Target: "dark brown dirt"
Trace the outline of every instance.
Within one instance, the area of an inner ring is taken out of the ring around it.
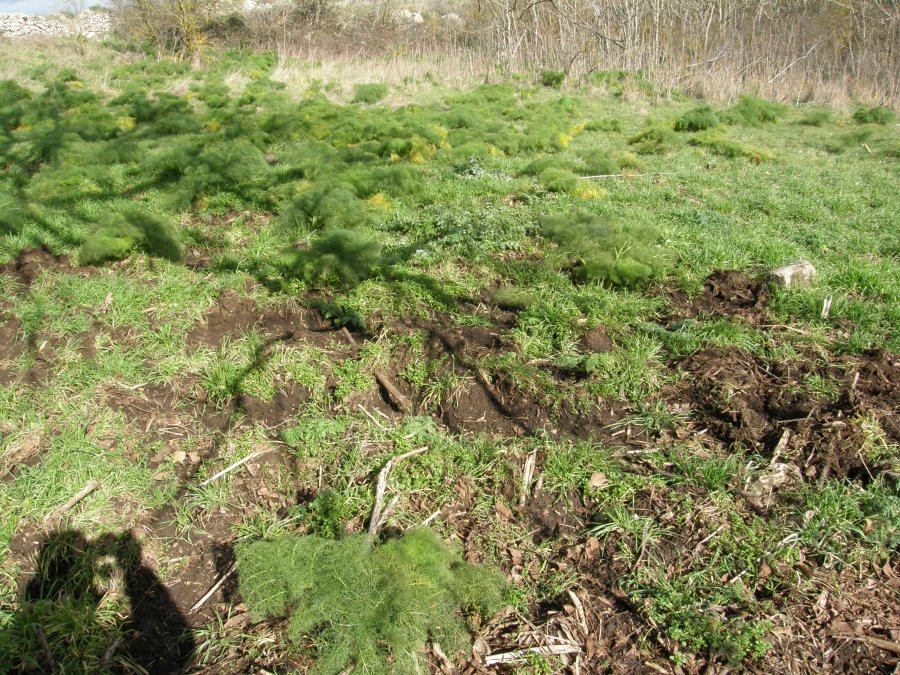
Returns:
[[[25,346],[20,322],[12,315],[10,304],[0,301],[0,385],[8,386],[15,377],[13,370],[13,363],[23,354]]]
[[[900,357],[881,351],[870,352],[858,357],[849,357],[816,366],[815,357],[799,363],[764,363],[734,347],[722,348],[716,347],[693,355],[682,361],[679,368],[689,374],[688,383],[681,396],[699,415],[699,421],[713,437],[729,445],[736,443],[770,456],[777,447],[782,457],[797,462],[807,478],[824,481],[827,476],[871,479],[878,468],[867,466],[858,450],[863,440],[857,417],[861,415],[873,415],[891,439],[896,439],[898,406],[900,393],[895,383],[900,382]],[[812,372],[834,377],[837,372],[843,375],[836,398],[819,399],[804,386],[804,377]]]
[[[309,389],[295,382],[286,382],[276,392],[275,396],[270,401],[262,401],[249,396],[240,396],[239,405],[250,419],[257,422],[270,429],[276,429],[282,426],[300,411],[303,405],[309,400],[311,393]]]
[[[38,249],[29,247],[22,250],[13,262],[0,266],[0,273],[12,274],[24,285],[29,286],[41,274],[44,269],[59,267],[70,267],[68,256],[57,256],[45,248]]]
[[[883,469],[865,465],[856,451],[862,436],[856,419],[860,414],[873,415],[896,443],[900,357],[883,351],[842,358],[814,356],[799,364],[768,363],[734,348],[713,348],[693,355],[671,366],[688,374],[685,383],[665,393],[669,403],[690,407],[717,446],[736,444],[769,457],[775,452],[801,468],[805,480],[816,482],[830,476],[866,481]],[[498,553],[510,578],[544,580],[552,573],[575,573],[578,580],[572,590],[532,609],[528,628],[514,615],[478,629],[496,651],[546,644],[548,636],[575,640],[586,649],[578,664],[583,673],[674,672],[670,659],[673,649],[620,588],[620,580],[631,571],[615,559],[620,533],[600,540],[585,534],[593,505],[575,493],[562,502],[537,488],[519,509],[497,504],[494,515],[503,523],[526,528],[543,559],[511,547]],[[390,329],[427,329],[426,356],[431,359],[447,356],[448,367],[466,378],[460,391],[450,393],[435,411],[425,411],[399,375],[409,357],[401,355],[387,374],[403,394],[413,399],[414,414],[434,414],[456,433],[484,432],[498,439],[532,435],[542,429],[567,437],[590,438],[618,445],[638,442],[610,432],[610,425],[628,412],[625,405],[603,401],[578,410],[567,402],[554,411],[537,403],[510,383],[494,382],[477,369],[480,358],[512,350],[504,323],[488,327],[456,327],[447,316]],[[309,391],[293,382],[283,383],[271,402],[241,396],[219,408],[204,403],[198,383],[180,379],[170,384],[103,391],[108,405],[124,413],[128,427],[161,447],[150,463],[155,466],[183,454],[176,473],[185,485],[202,463],[221,455],[222,432],[249,421],[264,425],[273,433],[309,399]],[[297,476],[294,458],[275,449],[244,467],[233,479],[239,504],[207,515],[189,538],[176,536],[173,512],[165,509],[145,515],[139,522],[148,568],[157,569],[163,561],[181,560],[165,580],[177,608],[184,614],[229,568],[233,560],[234,525],[260,506],[279,513],[296,502],[296,490],[309,488],[272,481],[272,470]],[[793,664],[798,672],[817,663],[821,672],[882,672],[892,656],[878,648],[877,638],[897,643],[897,570],[871,570],[870,581],[842,578],[831,582],[844,591],[826,599],[824,615],[813,602],[786,619],[816,626],[816,639],[830,649],[827,657],[810,645],[780,645],[773,655],[804,654],[804,659]],[[290,304],[261,310],[251,299],[224,293],[189,337],[189,344],[215,346],[257,328],[271,343],[303,341],[329,348],[335,361],[356,355],[341,333],[322,326],[314,312]],[[712,274],[701,297],[688,304],[681,317],[716,314],[759,320],[765,315],[766,289],[738,272]],[[478,490],[489,489],[510,499],[517,485],[491,486],[463,478],[455,485],[455,500],[441,506],[441,519],[452,523],[470,560],[477,563],[496,531],[470,513]],[[349,395],[337,408],[356,411],[360,405],[376,417],[400,418],[384,393],[374,389]],[[234,609],[236,581],[233,576],[189,622],[198,628],[214,613]],[[804,378],[813,372],[839,381],[838,396],[821,401],[804,388]],[[654,493],[637,495],[633,507],[664,521],[672,501]],[[25,562],[35,550],[37,532],[19,531],[11,546],[15,560]],[[602,352],[614,347],[602,326],[582,336],[585,351]],[[0,363],[4,358],[3,330],[16,334],[20,327],[0,309]],[[699,663],[689,662],[680,672],[720,671],[698,656]],[[565,382],[574,402],[590,400],[577,382]],[[674,553],[662,545],[646,554],[668,562]],[[180,450],[183,439],[196,439],[192,452]],[[474,659],[463,672],[485,672]],[[167,541],[168,548],[148,549],[155,540]],[[764,664],[769,672],[780,672],[775,660]],[[415,504],[425,513],[437,505]]]
[[[765,281],[756,281],[744,272],[733,270],[720,270],[712,273],[705,281],[702,292],[697,296],[690,298],[681,290],[670,290],[668,295],[672,312],[662,321],[666,326],[678,321],[703,315],[739,317],[750,323],[759,323],[764,322],[770,291]]]
[[[582,336],[581,345],[587,352],[600,353],[611,351],[614,347],[612,342],[603,326],[597,326]]]
[[[207,313],[202,322],[188,334],[187,341],[189,345],[219,346],[227,335],[237,337],[247,333],[255,326],[259,316],[255,303],[252,298],[243,297],[231,292],[226,292],[219,297],[216,303]]]

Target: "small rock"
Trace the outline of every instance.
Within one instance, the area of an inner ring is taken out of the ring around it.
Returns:
[[[799,261],[775,269],[769,272],[768,277],[773,283],[786,287],[794,287],[805,286],[811,283],[816,275],[816,271],[813,265],[807,261]]]
[[[774,503],[776,491],[786,485],[802,483],[801,469],[793,463],[773,463],[761,472],[747,487],[744,496],[759,507],[767,508]]]
[[[608,482],[606,475],[602,472],[595,472],[591,475],[588,486],[590,490],[594,490],[605,486]]]

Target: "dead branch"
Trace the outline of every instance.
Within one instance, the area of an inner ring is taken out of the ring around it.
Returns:
[[[49,668],[51,673],[57,672],[57,666],[50,648],[45,634],[42,628],[39,624],[34,624],[33,628],[42,650],[46,663]]]
[[[426,445],[391,458],[380,471],[378,477],[376,485],[375,501],[370,519],[368,534],[373,539],[377,534],[388,513],[396,502],[396,499],[386,510],[384,507],[384,497],[386,489],[386,481],[391,470],[395,464],[409,457],[425,452],[428,448]]]
[[[578,178],[581,180],[615,178],[622,178],[641,177],[652,176],[673,175],[670,173],[663,173],[657,172],[655,173],[650,172],[646,173],[639,173],[635,174],[631,173],[604,174],[600,175],[582,176]]]
[[[397,388],[386,375],[380,372],[376,372],[375,377],[377,382],[386,392],[391,400],[391,403],[402,412],[406,413],[411,409],[411,405],[409,401]]]
[[[74,507],[79,502],[101,486],[100,480],[91,480],[69,500],[63,505],[57,509],[49,513],[44,520],[45,523],[64,514]]]
[[[229,568],[214,584],[188,611],[189,614],[193,613],[202,607],[215,593],[236,570],[236,563],[233,563]]]
[[[534,647],[496,654],[490,655],[485,658],[485,664],[489,666],[500,664],[520,663],[526,661],[528,656],[533,654],[538,655],[554,655],[577,654],[583,653],[580,645],[569,643],[562,644],[550,645],[542,647]]]
[[[201,483],[200,486],[205,486],[224,476],[248,462],[252,459],[266,453],[271,451],[267,449],[265,450],[254,451],[242,459],[232,464]]]

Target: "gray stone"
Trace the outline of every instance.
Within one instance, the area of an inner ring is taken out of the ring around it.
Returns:
[[[774,283],[786,287],[800,287],[808,285],[812,282],[816,275],[816,271],[813,265],[807,261],[798,261],[775,269],[768,273],[768,278]]]

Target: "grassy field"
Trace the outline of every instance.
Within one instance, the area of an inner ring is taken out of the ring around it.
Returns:
[[[720,107],[689,99],[660,100],[640,77],[604,72],[577,90],[526,77],[455,90],[432,76],[361,85],[316,79],[321,63],[279,63],[270,55],[227,52],[201,67],[123,57],[96,47],[81,64],[33,50],[7,60],[0,103],[0,671],[57,672],[435,672],[890,672],[900,654],[898,598],[900,310],[900,133],[890,110],[787,107],[748,97]],[[786,289],[766,283],[767,270],[804,258],[818,270],[811,285]],[[381,474],[386,516],[367,538]]]

